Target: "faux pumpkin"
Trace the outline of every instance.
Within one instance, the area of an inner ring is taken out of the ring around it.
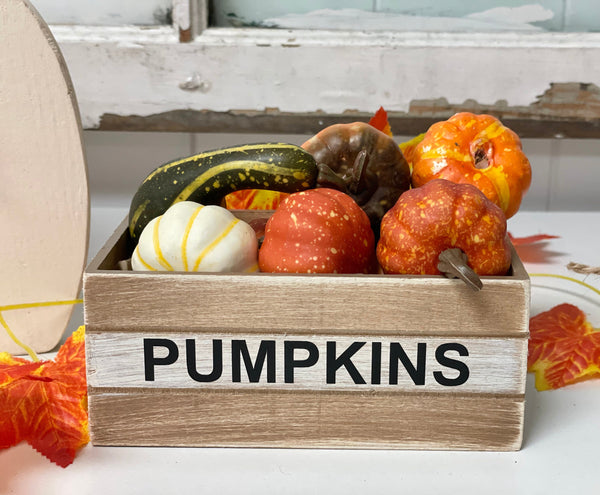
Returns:
[[[366,213],[370,220],[373,230],[378,232],[381,219],[387,210],[391,208],[400,195],[410,187],[410,169],[400,149],[392,137],[364,122],[356,122],[347,124],[335,124],[327,127],[301,145],[313,156],[319,167],[319,175],[317,179],[317,186],[338,189],[350,195]]]
[[[457,183],[466,183],[474,185],[496,204],[501,207],[507,218],[513,216],[519,209],[521,202],[531,183],[531,165],[522,150],[521,141],[517,135],[493,116],[483,114],[479,115],[465,112],[456,114],[446,121],[436,123],[429,128],[422,140],[411,153],[412,175],[412,187],[419,187],[433,179],[440,178],[450,180]]]
[[[375,259],[374,255],[375,241],[368,217],[351,197],[340,191],[327,188],[319,188],[291,194],[284,200],[266,223],[264,240],[259,252],[259,264],[261,271],[270,272],[313,273],[368,273],[373,270]]]
[[[505,216],[500,208],[488,199],[481,191],[471,184],[458,184],[442,179],[434,179],[421,187],[405,192],[382,219],[381,234],[377,247],[377,258],[384,272],[395,274],[441,274],[437,267],[440,253],[446,249],[459,248],[467,255],[468,265],[479,275],[505,275],[510,266],[511,252]]]
[[[133,253],[131,261],[133,270],[158,271],[236,272],[252,272],[257,271],[258,242],[253,228],[248,224],[234,217],[232,213],[224,208],[214,205],[205,206],[191,201],[182,201],[173,205],[162,215],[155,218],[149,222],[141,233],[138,244]]]

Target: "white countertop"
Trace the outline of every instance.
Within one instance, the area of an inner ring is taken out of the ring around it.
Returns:
[[[598,470],[598,447],[600,443],[600,378],[553,391],[539,392],[534,388],[532,375],[527,376],[524,442],[522,450],[509,453],[364,450],[153,448],[96,447],[89,445],[80,451],[73,464],[65,469],[56,466],[25,444],[0,452],[0,494],[94,494],[239,493],[249,494],[328,493],[411,493],[512,494],[595,493],[600,486],[600,474]],[[509,221],[509,231],[516,237],[544,233],[561,236],[544,244],[549,258],[543,263],[525,263],[528,272],[569,275],[600,288],[600,275],[583,276],[568,271],[565,266],[570,261],[596,266],[600,266],[600,212],[520,212]],[[568,281],[533,276],[531,315],[565,302],[575,304],[585,312],[593,326],[600,327],[600,298],[592,292]],[[93,208],[89,257],[94,255],[127,213],[124,208]],[[80,310],[74,312],[70,330],[83,322]]]

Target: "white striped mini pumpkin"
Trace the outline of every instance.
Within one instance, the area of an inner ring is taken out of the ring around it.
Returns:
[[[258,272],[257,258],[258,254],[258,244],[255,232],[250,225],[238,219],[227,209],[214,205],[202,205],[188,200],[173,204],[163,215],[155,218],[147,224],[140,236],[139,242],[133,253],[131,261],[133,270],[152,271],[240,272]]]

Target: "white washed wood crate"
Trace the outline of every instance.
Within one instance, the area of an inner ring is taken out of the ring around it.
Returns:
[[[438,276],[147,273],[118,270],[118,262],[129,257],[131,249],[125,220],[84,272],[84,292],[91,442],[100,445],[279,447],[495,450],[519,450],[522,441],[530,292],[529,278],[514,250],[511,271],[508,276],[482,277],[484,288],[475,293],[461,281]]]

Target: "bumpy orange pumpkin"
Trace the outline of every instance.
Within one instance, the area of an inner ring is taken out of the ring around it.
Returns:
[[[383,218],[381,226],[381,236],[377,246],[377,258],[384,272],[396,274],[441,274],[437,267],[440,252],[450,248],[459,248],[468,256],[468,265],[479,275],[504,275],[509,268],[511,255],[506,219],[501,209],[484,196],[480,190],[469,184],[458,184],[442,179],[435,179],[420,187],[405,192]]]
[[[503,210],[508,219],[518,211],[523,197],[531,184],[531,165],[522,150],[521,141],[517,135],[493,116],[483,114],[479,115],[463,112],[455,115],[446,121],[436,123],[429,128],[423,139],[415,148],[411,158],[413,168],[412,181],[413,187],[419,187],[432,179],[441,178],[457,183],[466,183],[474,185]]]

